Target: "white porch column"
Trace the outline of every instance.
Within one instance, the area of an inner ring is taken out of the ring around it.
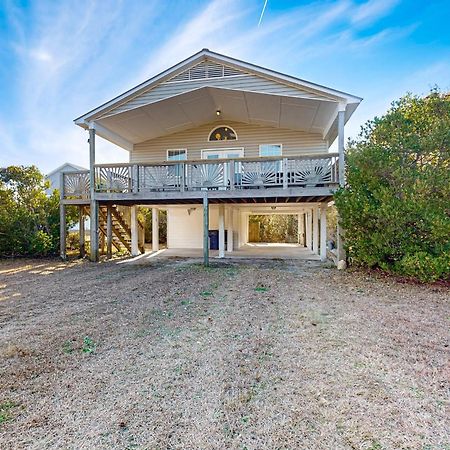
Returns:
[[[313,211],[309,210],[306,213],[306,247],[311,250],[312,248],[312,212]]]
[[[305,235],[304,213],[302,212],[297,215],[298,219],[298,243],[303,246],[305,246]]]
[[[133,256],[137,256],[140,254],[139,249],[138,241],[138,237],[139,229],[138,231],[137,211],[137,207],[138,206],[135,205],[131,206],[131,255]]]
[[[218,220],[219,228],[219,258],[224,258],[225,254],[225,226],[224,209],[224,205],[220,203],[219,208],[219,216]]]
[[[99,206],[98,201],[95,200],[95,174],[94,170],[95,160],[95,139],[96,133],[93,123],[89,129],[89,139],[90,161],[90,259],[94,262],[98,261],[99,257]]]
[[[153,206],[152,211],[152,251],[159,251],[159,209]]]
[[[325,261],[327,258],[327,250],[326,246],[327,238],[327,220],[326,215],[327,207],[327,203],[322,203],[320,207],[320,256],[322,261]]]
[[[318,212],[318,208],[319,207],[315,206],[312,211],[313,217],[313,236],[312,249],[315,254],[319,254],[319,231]]]
[[[340,105],[338,115],[338,142],[339,164],[339,182],[340,186],[345,186],[345,163],[344,140],[344,135],[345,113],[345,105]]]
[[[227,252],[232,252],[233,250],[233,219],[234,211],[232,207],[229,207],[227,211]]]

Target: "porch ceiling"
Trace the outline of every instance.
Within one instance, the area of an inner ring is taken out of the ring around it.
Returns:
[[[325,135],[329,131],[333,134],[333,123],[337,114],[337,103],[333,101],[308,99],[211,87],[204,87],[114,115],[96,120],[106,132],[103,137],[108,138],[108,131],[133,144],[140,143],[150,139],[186,130],[218,119],[216,111],[221,110],[220,121],[232,121],[297,130]],[[334,140],[335,136],[328,135],[327,139]],[[346,116],[349,117],[353,111],[348,110]]]

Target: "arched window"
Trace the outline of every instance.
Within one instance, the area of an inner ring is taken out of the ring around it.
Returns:
[[[208,140],[209,141],[222,141],[237,140],[237,135],[235,131],[230,127],[226,126],[219,126],[212,130],[209,135]]]

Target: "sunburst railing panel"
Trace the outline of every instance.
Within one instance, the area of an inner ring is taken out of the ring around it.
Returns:
[[[150,166],[146,165],[138,167],[139,179],[139,186],[138,188],[139,192],[157,190],[167,190],[171,191],[180,189],[182,183],[184,167],[181,163],[176,165],[160,165]]]
[[[76,172],[69,172],[63,173],[63,198],[68,199],[89,199],[90,195],[90,178],[89,171],[78,171]]]
[[[119,165],[111,165],[95,166],[95,188],[97,192],[127,193],[132,192],[134,183],[133,180],[132,165],[126,165],[123,164]]]
[[[325,157],[327,158],[301,159],[289,159],[287,162],[287,166],[288,186],[307,186],[311,187],[316,186],[322,186],[334,183],[337,183],[337,166],[335,158]]]
[[[204,189],[211,189],[226,188],[228,184],[225,175],[225,162],[220,162],[218,163],[196,163],[186,164],[186,189],[191,190],[206,188]]]
[[[243,188],[258,187],[273,187],[282,185],[283,181],[281,169],[281,165],[279,160],[263,162],[259,161],[247,161],[238,163],[239,171],[238,176],[236,179],[239,187]]]

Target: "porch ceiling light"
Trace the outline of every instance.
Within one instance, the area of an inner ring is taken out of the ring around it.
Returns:
[[[219,116],[221,115],[221,110],[219,109],[216,110],[216,115]]]

